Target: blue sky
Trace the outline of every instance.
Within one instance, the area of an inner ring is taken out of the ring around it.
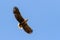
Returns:
[[[0,40],[60,40],[60,0],[1,0],[0,3]],[[28,34],[25,32],[24,31],[24,30],[19,29],[17,23],[18,25],[18,23],[15,18],[13,14],[13,7],[15,7],[16,5],[19,9],[22,15],[25,19],[29,19],[27,23],[28,23],[29,26],[33,29],[33,33],[32,34]]]

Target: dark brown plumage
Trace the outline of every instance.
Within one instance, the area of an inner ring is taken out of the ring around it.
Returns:
[[[28,34],[32,33],[32,29],[30,28],[26,22],[26,21],[21,15],[21,13],[20,13],[18,8],[16,7],[14,7],[13,10],[14,15],[17,20],[19,23],[19,27],[22,27],[23,28],[25,32],[30,33]]]

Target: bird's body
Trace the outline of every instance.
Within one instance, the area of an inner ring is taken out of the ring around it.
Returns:
[[[30,34],[31,32],[32,34],[32,29],[28,26],[27,22],[28,21],[24,19],[21,15],[21,13],[20,13],[18,8],[16,7],[14,7],[13,12],[15,17],[19,23],[19,27],[22,27],[25,31],[26,32]]]

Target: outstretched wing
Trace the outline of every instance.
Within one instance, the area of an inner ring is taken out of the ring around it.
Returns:
[[[23,26],[24,31],[30,34],[30,32],[31,34],[33,30],[29,27],[27,23],[25,23],[21,26]]]
[[[23,17],[21,15],[21,13],[20,13],[18,8],[16,7],[14,7],[13,10],[14,15],[18,22],[21,23],[24,21]]]

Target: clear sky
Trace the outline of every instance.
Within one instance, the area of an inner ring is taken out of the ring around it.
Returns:
[[[60,40],[60,0],[0,0],[0,40]],[[29,19],[27,23],[28,23],[29,26],[33,29],[33,33],[31,34],[27,34],[25,31],[18,28],[18,23],[15,18],[13,14],[13,7],[15,7],[16,5],[19,9],[22,15],[25,19]]]

